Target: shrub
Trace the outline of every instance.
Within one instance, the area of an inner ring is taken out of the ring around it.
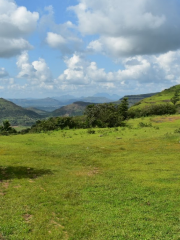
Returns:
[[[150,122],[149,124],[147,123],[139,122],[138,126],[141,127],[152,127],[152,124]]]
[[[95,134],[95,130],[91,129],[88,129],[87,132],[89,134]]]
[[[175,130],[174,133],[180,133],[180,128],[179,128]]]
[[[176,112],[176,107],[173,105],[168,103],[166,104],[161,104],[145,106],[146,107],[139,109],[141,108],[135,108],[137,109],[132,108],[128,110],[128,116],[129,118],[144,117],[154,115],[160,115],[171,114],[175,114]]]

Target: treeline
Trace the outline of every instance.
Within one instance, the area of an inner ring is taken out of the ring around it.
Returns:
[[[146,106],[143,108],[132,108],[128,109],[128,99],[124,98],[120,104],[104,103],[106,104],[92,104],[87,106],[83,116],[67,117],[52,117],[46,120],[39,120],[33,125],[29,128],[22,130],[18,132],[13,128],[10,125],[9,121],[4,121],[2,126],[0,128],[0,134],[6,135],[11,134],[16,134],[20,133],[20,134],[40,132],[44,132],[62,129],[74,129],[98,127],[100,128],[111,127],[125,126],[125,120],[132,118],[140,117],[144,117],[154,115],[175,114],[177,109],[175,105],[169,103],[167,104],[162,104]]]
[[[126,120],[128,116],[128,101],[125,97],[119,105],[110,103],[100,104],[92,104],[87,106],[83,116],[67,117],[52,117],[47,120],[40,120],[35,123],[31,128],[27,129],[21,131],[21,133],[34,132],[40,132],[56,130],[61,129],[86,128],[97,127],[103,128],[108,127],[116,127],[124,125],[124,120]]]

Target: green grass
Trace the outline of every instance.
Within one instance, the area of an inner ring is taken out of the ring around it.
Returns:
[[[95,129],[95,134],[88,134],[86,130],[67,130],[47,133],[10,136],[0,136],[0,239],[13,240],[47,240],[51,239],[56,240],[112,240],[116,239],[161,240],[180,240],[180,134],[173,132],[180,127],[180,116],[174,115],[172,116],[155,117],[129,120],[128,127],[109,129]],[[139,121],[150,126],[140,127]]]
[[[175,91],[180,91],[180,85],[176,85],[168,89],[166,89],[159,93],[150,97],[146,98],[145,98],[138,103],[140,104],[134,104],[136,105],[132,106],[133,109],[142,108],[146,107],[147,105],[156,104],[160,104],[171,103],[170,99],[174,96]],[[180,104],[180,102],[176,103],[179,104]]]

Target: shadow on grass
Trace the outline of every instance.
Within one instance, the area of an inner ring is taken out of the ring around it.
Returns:
[[[22,166],[10,166],[4,167],[0,166],[0,181],[4,180],[17,179],[27,178],[34,179],[39,177],[43,175],[51,175],[54,173],[50,170],[46,169],[40,169],[30,168]]]

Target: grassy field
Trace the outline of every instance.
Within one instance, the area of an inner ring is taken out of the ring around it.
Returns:
[[[137,239],[142,240],[180,240],[180,115],[168,116],[136,119],[128,121],[128,127],[107,129],[94,129],[96,134],[88,134],[86,130],[66,130],[47,133],[10,136],[0,136],[0,239],[13,240],[111,240]]]

